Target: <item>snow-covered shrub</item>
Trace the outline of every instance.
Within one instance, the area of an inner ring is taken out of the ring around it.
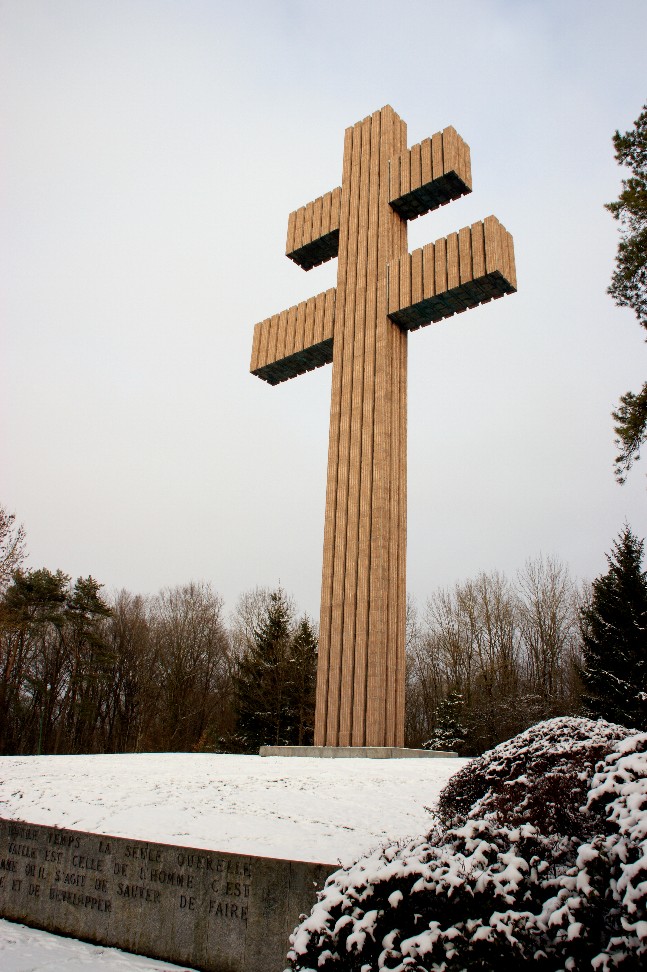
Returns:
[[[597,832],[600,822],[595,814],[582,814],[580,808],[585,803],[597,763],[609,753],[615,743],[632,735],[633,731],[619,725],[583,718],[561,717],[534,726],[471,761],[451,779],[441,794],[437,810],[442,823],[448,826],[469,818],[476,819],[496,813],[499,822],[514,826],[521,823],[531,823],[546,836],[554,833],[580,837]]]
[[[289,962],[292,970],[324,972],[456,972],[476,969],[517,970],[527,963],[539,972],[554,970],[636,971],[647,968],[647,734],[638,735],[620,727],[581,719],[557,719],[537,725],[467,765],[450,783],[442,798],[443,815],[430,834],[405,846],[390,846],[330,876],[312,911],[292,935]]]

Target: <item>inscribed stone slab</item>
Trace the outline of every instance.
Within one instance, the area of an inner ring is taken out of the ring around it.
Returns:
[[[133,840],[0,819],[0,916],[35,927],[177,963],[208,972],[281,972],[285,967],[288,938],[302,913],[308,913],[324,880],[338,866],[241,855]]]

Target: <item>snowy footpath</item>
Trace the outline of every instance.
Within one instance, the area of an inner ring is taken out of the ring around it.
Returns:
[[[138,754],[130,755],[0,757],[0,817],[111,835],[238,853],[346,865],[384,843],[420,836],[430,828],[430,811],[447,781],[467,761],[460,759],[326,759],[197,754]],[[0,921],[0,971],[5,972],[91,972],[141,972],[183,968],[109,949],[95,947]]]

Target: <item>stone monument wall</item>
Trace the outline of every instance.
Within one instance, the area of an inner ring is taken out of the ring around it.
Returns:
[[[119,838],[0,819],[0,916],[38,928],[212,972],[280,972],[285,968],[288,938],[302,913],[308,913],[324,880],[338,866],[241,855]]]

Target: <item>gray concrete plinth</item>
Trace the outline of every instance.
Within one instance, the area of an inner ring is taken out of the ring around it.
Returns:
[[[435,751],[397,747],[345,747],[323,746],[262,746],[259,751],[261,757],[269,756],[308,757],[321,758],[366,758],[381,759],[404,758],[457,758],[458,754],[453,751]]]

